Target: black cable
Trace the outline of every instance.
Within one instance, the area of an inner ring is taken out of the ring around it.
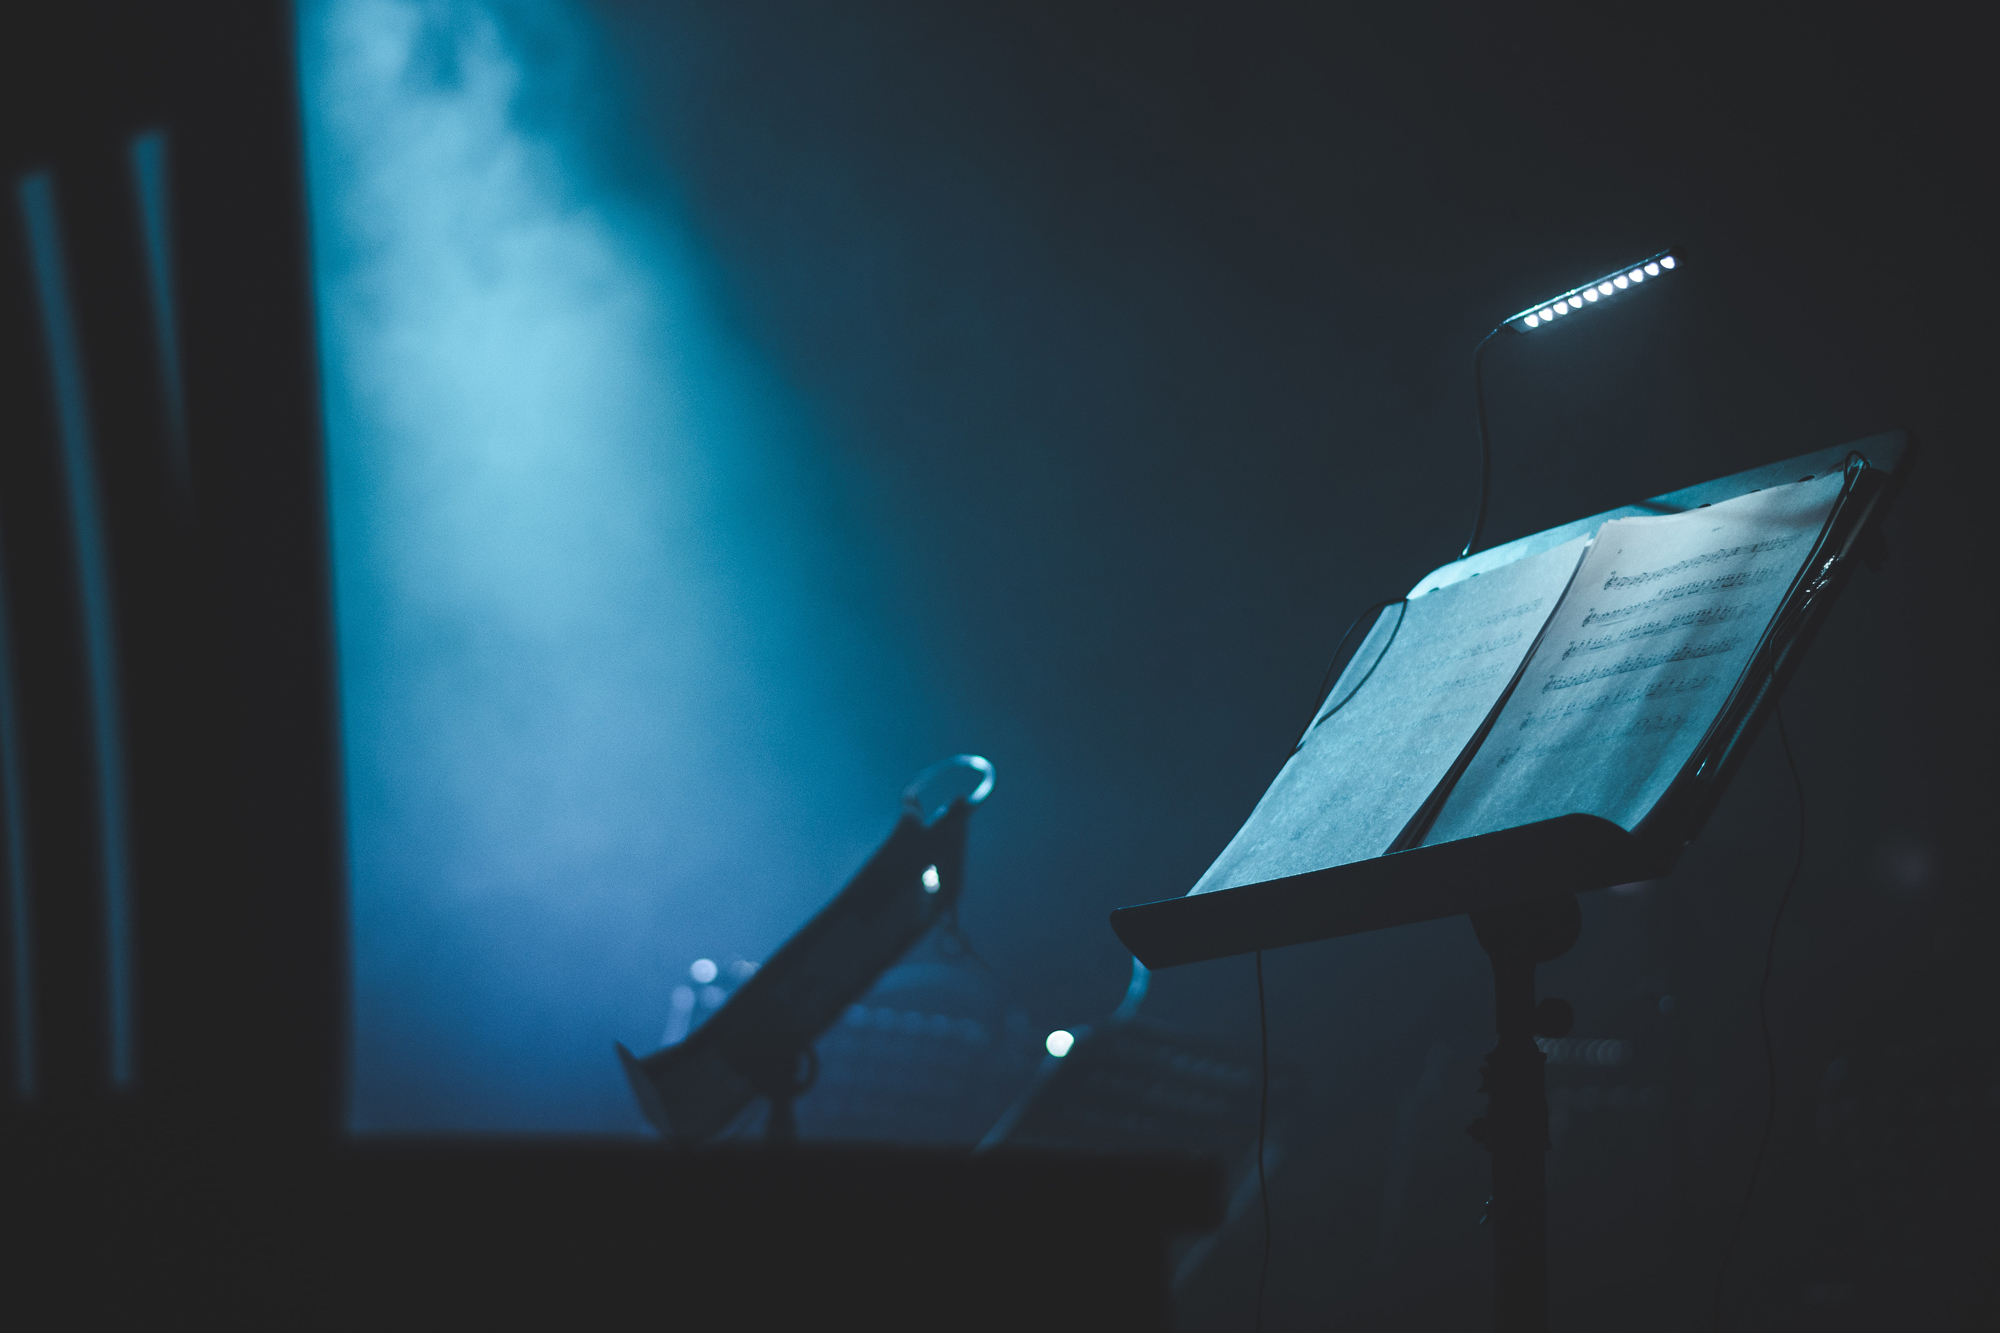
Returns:
[[[1475,349],[1473,360],[1475,391],[1480,447],[1480,491],[1474,526],[1459,558],[1468,558],[1475,550],[1482,534],[1487,514],[1490,489],[1490,450],[1487,418],[1483,390],[1483,353],[1488,343],[1507,326],[1497,326],[1482,339]]]
[[[937,936],[937,947],[939,952],[954,962],[969,961],[997,980],[997,974],[987,960],[979,953],[959,920],[957,903],[953,903],[941,916]]]
[[[1778,906],[1767,941],[1763,970],[1758,992],[1758,1014],[1767,1070],[1767,1108],[1745,1195],[1720,1264],[1713,1301],[1713,1327],[1719,1332],[1723,1289],[1730,1260],[1739,1241],[1774,1126],[1778,1087],[1774,1048],[1768,1016],[1767,995],[1773,967],[1779,927],[1802,866],[1806,845],[1806,816],[1803,786],[1788,738],[1780,704],[1774,707],[1782,748],[1793,783],[1798,807],[1798,838],[1793,865]]]
[[[1407,610],[1407,597],[1377,603],[1360,613],[1350,625],[1337,644],[1322,682],[1314,708],[1314,718],[1295,745],[1294,754],[1302,747],[1312,730],[1335,714],[1350,701],[1368,681],[1386,655],[1400,631],[1403,615]],[[1392,604],[1403,608],[1387,642],[1363,676],[1340,702],[1322,716],[1318,712],[1319,706],[1324,703],[1329,685],[1342,648],[1353,631],[1371,611],[1380,611]]]
[[[1271,1218],[1265,1164],[1265,1150],[1268,1121],[1269,1083],[1268,1032],[1261,949],[1255,952],[1260,1038],[1260,1105],[1257,1144],[1257,1172],[1264,1227],[1264,1241],[1257,1289],[1255,1327],[1261,1333],[1271,1247]]]
[[[1466,559],[1474,552],[1482,535],[1489,505],[1491,464],[1489,432],[1483,387],[1483,354],[1488,344],[1506,328],[1504,324],[1494,328],[1477,344],[1473,357],[1475,395],[1480,447],[1480,486],[1474,525],[1459,558]],[[1314,708],[1315,719],[1308,729],[1326,719],[1317,716],[1318,708],[1324,703],[1341,650],[1364,616],[1400,601],[1407,604],[1407,598],[1376,603],[1357,616],[1338,641],[1316,696]],[[1371,664],[1370,670],[1349,694],[1350,700],[1375,669]]]
[[[1335,668],[1339,663],[1341,651],[1354,631],[1369,614],[1406,600],[1400,598],[1381,601],[1366,608],[1355,617],[1344,631],[1331,655],[1321,683],[1316,692],[1312,713],[1317,718],[1318,709],[1325,701],[1333,681]]]

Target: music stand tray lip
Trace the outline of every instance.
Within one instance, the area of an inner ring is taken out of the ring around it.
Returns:
[[[1118,909],[1110,915],[1111,927],[1124,945],[1149,968],[1164,968],[1463,914],[1506,903],[1587,891],[1661,876],[1672,866],[1672,853],[1598,816],[1579,813],[1260,883]]]
[[[1816,450],[1608,510],[1482,550],[1434,569],[1406,594],[1412,599],[1597,531],[1606,522],[1619,518],[1678,513],[1731,499],[1769,487],[1841,469],[1850,453],[1858,453],[1889,479],[1892,491],[1903,480],[1916,451],[1916,440],[1910,431],[1895,429],[1836,446]]]

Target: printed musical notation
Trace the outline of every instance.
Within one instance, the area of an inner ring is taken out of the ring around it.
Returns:
[[[1430,593],[1383,614],[1357,651],[1297,749],[1243,828],[1193,890],[1197,894],[1380,856],[1416,815],[1490,716],[1575,572],[1588,540],[1582,538]]]
[[[1836,474],[1761,491],[1687,513],[1615,520],[1602,527],[1518,683],[1440,809],[1424,841],[1435,843],[1575,812],[1596,814],[1632,829],[1656,805],[1726,704],[1810,553],[1842,489]]]

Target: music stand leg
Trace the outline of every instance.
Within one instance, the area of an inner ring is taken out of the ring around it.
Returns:
[[[1536,1043],[1536,1036],[1562,1036],[1570,1029],[1571,1010],[1565,1001],[1550,999],[1537,1004],[1534,992],[1534,967],[1569,950],[1580,930],[1580,911],[1573,895],[1548,901],[1490,910],[1471,916],[1475,931],[1494,968],[1497,1042],[1482,1071],[1482,1091],[1489,1096],[1487,1114],[1468,1128],[1468,1133],[1491,1151],[1493,1163],[1493,1187],[1487,1218],[1493,1233],[1495,1316],[1498,1333],[1544,1333],[1547,1323],[1545,1155],[1549,1147],[1544,1055]]]
[[[774,1093],[767,1098],[768,1110],[764,1140],[767,1145],[789,1147],[797,1142],[796,1118],[794,1109],[795,1097],[789,1093]]]
[[[797,1142],[795,1101],[813,1085],[819,1071],[818,1055],[814,1047],[808,1045],[795,1049],[778,1049],[762,1052],[753,1065],[753,1084],[768,1103],[764,1137],[767,1146],[788,1147]]]

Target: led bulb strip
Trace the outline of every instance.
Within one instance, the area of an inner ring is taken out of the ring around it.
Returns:
[[[1527,308],[1503,321],[1503,326],[1515,331],[1528,331],[1553,323],[1563,316],[1582,310],[1587,306],[1614,297],[1674,270],[1679,264],[1674,252],[1670,249],[1566,292],[1558,297]]]

